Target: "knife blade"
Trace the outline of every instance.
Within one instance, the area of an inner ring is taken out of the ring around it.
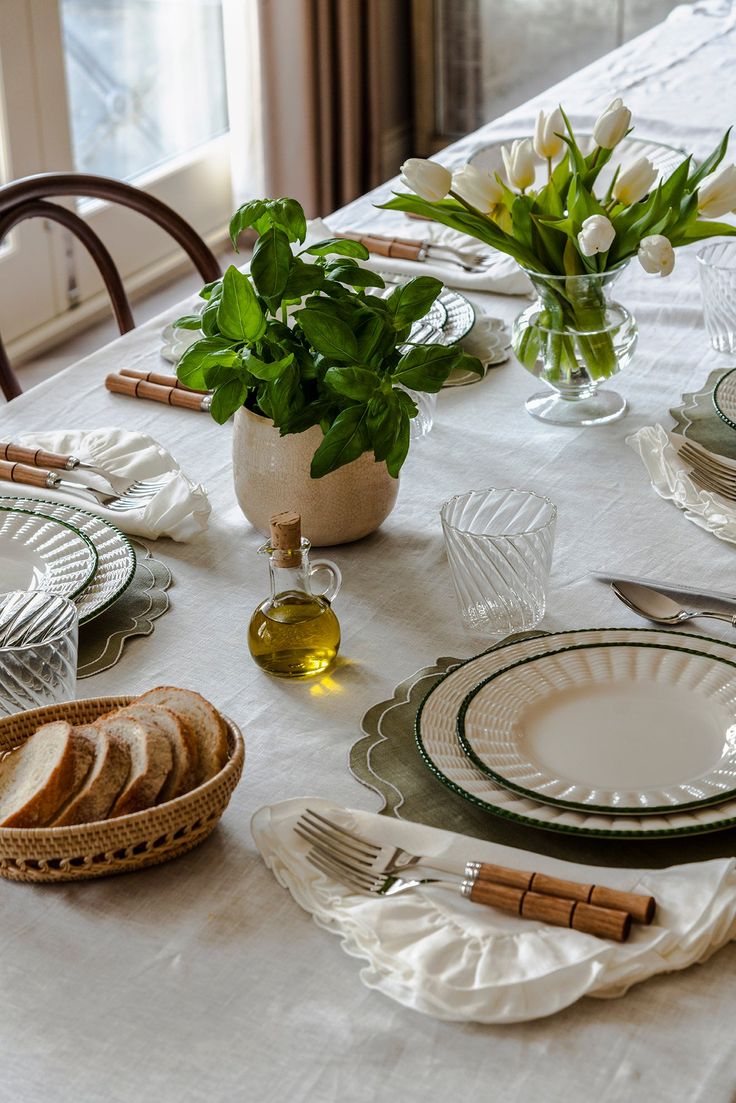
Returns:
[[[608,585],[612,583],[627,582],[646,586],[670,596],[695,598],[721,603],[736,609],[736,596],[717,591],[703,589],[661,580],[631,576],[624,576],[606,573],[592,572],[590,576],[595,580]]]

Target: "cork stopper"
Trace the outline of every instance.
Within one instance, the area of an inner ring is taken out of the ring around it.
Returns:
[[[293,553],[301,550],[301,519],[300,514],[294,511],[284,511],[270,517],[271,546],[274,551],[273,561],[276,565],[288,567],[297,565],[299,561]]]

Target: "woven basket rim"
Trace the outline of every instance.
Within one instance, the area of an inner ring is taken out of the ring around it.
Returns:
[[[184,809],[186,805],[220,786],[229,775],[241,771],[245,760],[245,740],[237,724],[218,710],[219,714],[225,723],[232,741],[232,753],[228,745],[228,760],[219,772],[206,782],[173,799],[137,812],[104,820],[97,820],[75,825],[52,827],[0,827],[0,842],[27,842],[30,834],[40,843],[51,840],[61,840],[66,837],[78,839],[86,833],[97,834],[104,825],[112,828],[125,825],[146,824],[157,812],[165,810],[168,815],[174,807]],[[117,707],[122,708],[138,699],[138,695],[105,695],[97,697],[82,698],[41,707],[0,719],[0,734],[4,725],[10,726],[10,722],[17,722],[19,717],[29,718],[35,714],[70,709],[80,706],[101,704],[101,712]]]

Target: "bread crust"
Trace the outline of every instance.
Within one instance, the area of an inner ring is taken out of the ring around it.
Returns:
[[[224,766],[228,758],[227,729],[224,721],[212,704],[195,691],[169,686],[159,686],[145,693],[138,699],[139,703],[160,705],[169,709],[189,724],[198,740],[199,746],[199,760],[196,785],[200,785],[216,775]]]
[[[57,721],[41,727],[22,745],[5,758],[0,765],[0,827],[41,827],[50,820],[65,799],[83,767],[75,762],[75,745],[72,726],[64,721]],[[10,808],[2,808],[6,801]],[[49,763],[43,762],[45,756]]]
[[[82,784],[59,809],[51,822],[50,826],[66,826],[99,821],[106,819],[114,803],[128,779],[131,767],[130,746],[113,733],[92,725],[85,725],[76,729],[76,734],[87,741],[93,747],[94,761],[88,775]]]

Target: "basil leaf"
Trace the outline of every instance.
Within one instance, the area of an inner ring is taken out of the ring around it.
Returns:
[[[241,365],[237,362],[231,365],[219,364],[209,365],[203,369],[206,384],[208,389],[213,390],[234,379],[238,379],[243,380],[243,373]]]
[[[299,384],[299,375],[297,367],[292,363],[281,374],[276,380],[268,385],[268,390],[270,406],[270,416],[277,427],[282,428],[291,416],[305,405],[305,399]]]
[[[264,212],[255,224],[259,233],[263,233],[267,229],[271,227],[279,227],[284,231],[290,241],[303,242],[306,235],[306,221],[303,209],[297,201],[291,198],[272,199],[264,202]]]
[[[386,301],[393,318],[396,331],[411,323],[424,317],[441,291],[443,286],[440,280],[430,277],[421,276],[410,280],[404,284],[398,286],[388,297]]]
[[[280,360],[270,363],[265,363],[248,352],[244,358],[244,365],[249,372],[258,379],[269,382],[273,381],[280,377],[283,373],[292,363],[294,359],[294,353],[289,354]]]
[[[325,281],[325,274],[323,268],[315,264],[307,264],[294,257],[294,263],[290,271],[282,292],[282,299],[286,301],[301,300],[304,296],[321,289]]]
[[[234,412],[242,406],[247,396],[247,384],[241,379],[236,378],[225,383],[215,391],[210,408],[210,413],[215,421],[222,424],[230,418]]]
[[[401,406],[396,392],[392,390],[387,394],[383,394],[371,400],[368,405],[367,426],[376,461],[385,461],[390,454],[396,442],[401,420]]]
[[[458,353],[457,358],[451,370],[455,370],[470,371],[482,377],[485,375],[485,369],[480,359],[465,352],[459,350],[454,346],[455,350]]]
[[[369,438],[366,424],[367,410],[366,406],[361,404],[348,407],[337,416],[314,455],[311,464],[311,478],[319,478],[355,460],[369,448]]]
[[[201,330],[202,320],[201,315],[197,314],[195,315],[185,315],[177,319],[173,324],[175,328],[178,328],[190,330]]]
[[[222,292],[222,280],[220,279],[207,284],[199,291],[199,297],[206,300],[211,300],[217,298],[219,298]]]
[[[358,241],[341,238],[331,238],[315,244],[304,251],[309,254],[322,257],[334,254],[366,260],[370,255],[368,249]]]
[[[259,293],[266,299],[280,301],[293,261],[289,240],[285,232],[279,228],[273,227],[259,238],[254,249],[250,269],[251,277]]]
[[[406,412],[402,411],[395,442],[386,460],[387,469],[392,478],[397,478],[408,453],[410,442],[410,420]]]
[[[224,275],[222,297],[219,302],[217,319],[221,332],[226,336],[239,340],[256,341],[264,334],[266,327],[264,315],[249,279],[234,266],[230,266]]]
[[[360,361],[366,364],[372,364],[375,358],[375,366],[382,366],[383,359],[394,350],[395,332],[386,316],[372,310],[367,312],[355,330],[357,341],[357,354]]]
[[[326,384],[339,394],[360,401],[368,401],[373,395],[380,383],[376,373],[365,368],[357,367],[330,367],[324,377]]]
[[[216,336],[220,333],[218,321],[218,310],[219,302],[216,300],[207,305],[200,318],[200,326],[205,336]]]
[[[308,305],[307,307],[297,312],[296,317],[298,324],[312,347],[318,352],[334,360],[345,362],[355,362],[357,355],[357,342],[354,334],[348,324],[337,317],[328,309]]]
[[[204,369],[215,364],[236,364],[240,358],[234,348],[235,343],[222,337],[206,337],[196,342],[184,353],[176,368],[176,373],[179,380],[189,387],[202,390],[207,389],[207,385],[204,375]]]
[[[456,348],[431,345],[411,348],[401,359],[393,372],[392,381],[414,390],[434,393],[439,391],[459,358]]]
[[[329,272],[329,278],[356,287],[369,287],[384,288],[385,284],[382,278],[377,274],[368,269],[350,265],[340,264],[332,267]]]
[[[251,200],[240,207],[231,218],[229,226],[229,234],[234,250],[238,252],[237,240],[240,233],[247,228],[253,227],[265,212],[266,204],[263,200]]]

